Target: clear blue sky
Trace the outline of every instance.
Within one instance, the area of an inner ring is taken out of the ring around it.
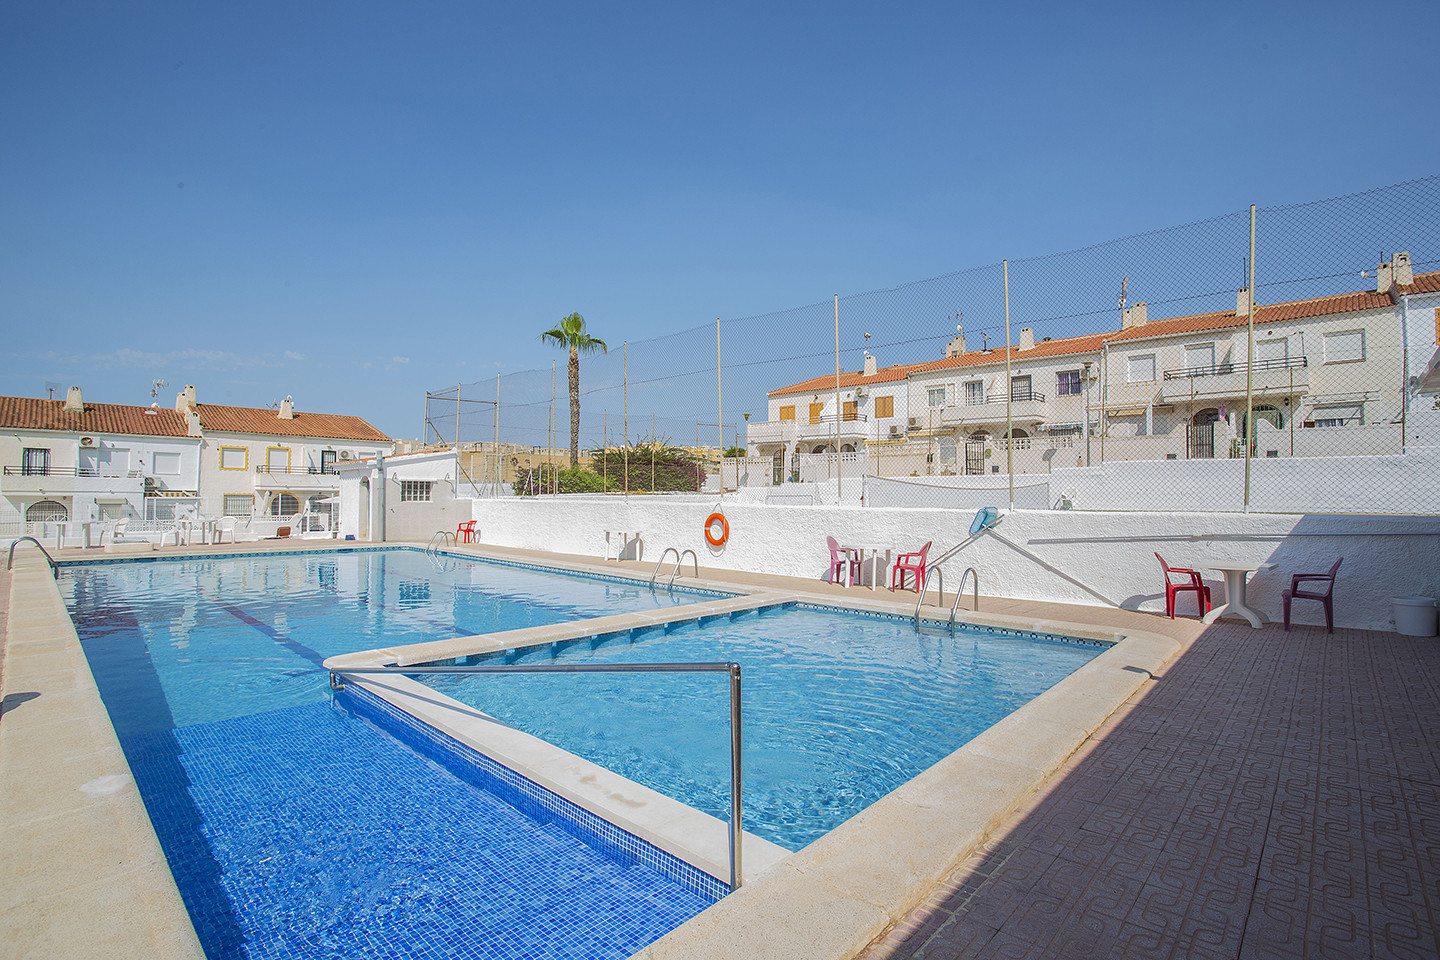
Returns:
[[[44,397],[46,381],[83,386],[87,400],[148,404],[153,377],[169,380],[162,403],[193,382],[202,401],[264,406],[290,393],[299,409],[360,414],[394,436],[417,436],[424,389],[544,366],[558,355],[535,336],[573,310],[612,344],[898,284],[997,260],[1045,254],[1262,204],[1313,200],[1440,172],[1434,0],[1367,7],[1338,3],[844,4],[114,3],[16,2],[0,7],[0,394]]]

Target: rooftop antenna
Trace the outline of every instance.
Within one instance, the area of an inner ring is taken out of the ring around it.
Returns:
[[[46,381],[45,384],[49,399],[53,400],[55,392],[60,388],[61,384],[53,381]]]
[[[151,380],[152,386],[151,394],[152,398],[152,402],[158,402],[160,391],[168,386],[168,381],[157,378]]]
[[[989,351],[988,342],[989,334],[983,330],[981,331],[982,341],[982,351]]]
[[[1128,273],[1122,277],[1122,283],[1118,300],[1120,309],[1123,312],[1127,304],[1128,278]]]

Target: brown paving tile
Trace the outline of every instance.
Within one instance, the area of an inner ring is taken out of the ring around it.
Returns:
[[[991,863],[920,909],[945,918],[920,950],[894,956],[1287,958],[1292,957],[1440,957],[1440,647],[1390,635],[1355,631],[1254,631],[1228,624],[1201,632],[1185,651],[1072,757],[1061,777],[1015,816],[977,858]]]

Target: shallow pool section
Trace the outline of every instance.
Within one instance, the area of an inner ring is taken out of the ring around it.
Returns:
[[[94,676],[203,946],[211,958],[373,957],[616,958],[628,956],[712,903],[716,894],[692,882],[683,863],[657,868],[658,850],[636,855],[619,836],[557,815],[557,805],[463,756],[419,742],[380,707],[329,690],[323,656],[384,644],[401,634],[417,641],[653,607],[659,602],[633,587],[466,561],[434,566],[418,551],[357,553],[65,566],[59,580]]]
[[[909,620],[794,607],[466,659],[464,663],[736,661],[743,670],[744,828],[793,851],[816,839],[955,750],[1101,653],[1108,644],[1013,630],[962,626],[953,636],[944,630],[916,632]],[[608,674],[417,676],[435,690],[723,820],[728,808],[728,687],[725,679],[700,675]]]

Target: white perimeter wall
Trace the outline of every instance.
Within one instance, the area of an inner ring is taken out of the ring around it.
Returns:
[[[1276,563],[1278,568],[1253,576],[1250,601],[1274,620],[1281,618],[1280,594],[1294,572],[1324,572],[1338,555],[1346,557],[1336,585],[1336,626],[1393,630],[1391,596],[1440,596],[1440,517],[1300,516],[1069,511],[1016,511],[945,565],[947,588],[952,592],[966,566],[979,570],[982,595],[1102,605],[1101,596],[1127,609],[1163,610],[1162,574],[1153,553],[1158,550],[1172,566],[1203,566],[1207,560],[1238,560]],[[426,534],[454,525],[452,508],[471,509],[483,543],[602,556],[606,530],[641,534],[643,560],[655,561],[667,546],[696,550],[702,566],[823,579],[828,566],[827,533],[844,543],[912,550],[933,539],[936,553],[966,539],[972,512],[936,509],[776,505],[725,501],[731,536],[724,548],[711,548],[701,528],[715,501],[653,497],[562,497],[456,501],[427,530],[421,522],[415,528]],[[1324,623],[1319,603],[1303,601],[1295,606],[1295,623]],[[1221,574],[1205,571],[1218,605],[1225,594]],[[1181,611],[1194,609],[1181,597]]]

